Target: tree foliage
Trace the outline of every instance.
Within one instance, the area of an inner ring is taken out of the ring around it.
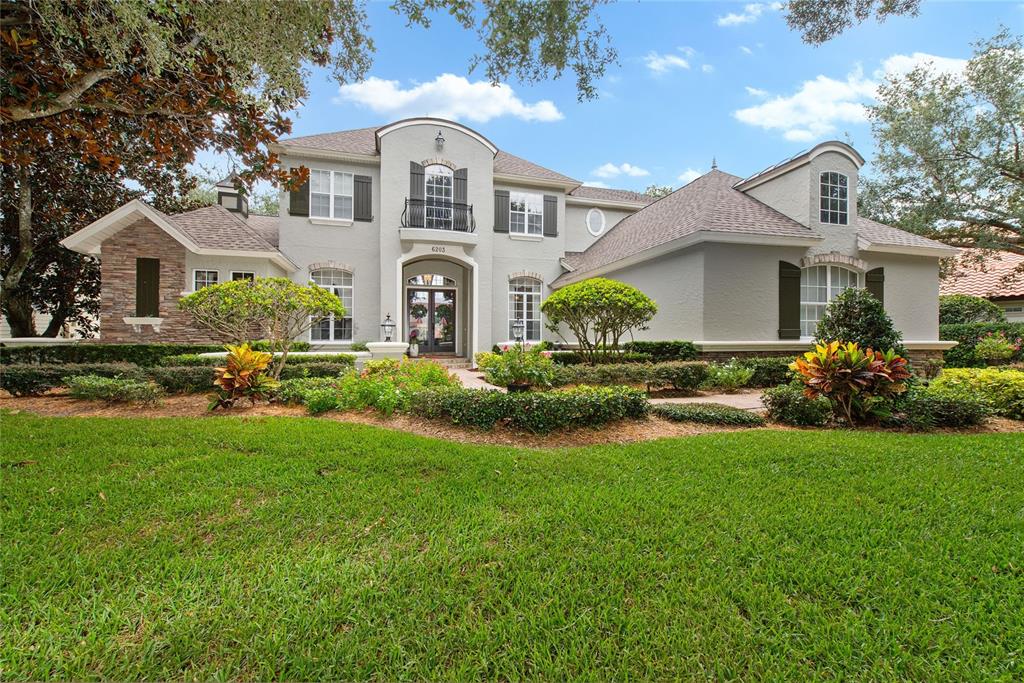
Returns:
[[[961,294],[939,296],[939,325],[999,322],[1006,322],[1005,315],[1002,309],[993,302],[981,297]]]
[[[880,22],[890,16],[907,15],[916,16],[919,12],[922,0],[789,0],[786,4],[786,21],[790,28],[799,32],[804,42],[815,45],[819,45],[836,37],[846,30],[873,17]]]
[[[638,289],[622,282],[603,278],[592,278],[559,289],[544,301],[541,308],[547,319],[547,327],[564,339],[561,328],[563,324],[575,338],[581,354],[591,363],[595,363],[600,355],[618,348],[620,339],[631,331],[644,328],[657,312],[657,307],[654,301]]]
[[[644,191],[643,193],[653,197],[660,198],[667,196],[674,191],[671,185],[660,186],[656,184],[650,184]]]
[[[861,204],[866,215],[958,246],[1008,250],[1024,255],[1024,42],[1004,29],[997,36],[977,44],[974,55],[962,74],[938,72],[926,65],[892,79],[880,86],[877,104],[869,110],[879,150],[873,165],[879,175],[866,184]]]
[[[231,281],[208,286],[180,299],[180,308],[190,314],[197,324],[239,345],[257,336],[269,341],[271,352],[278,353],[273,372],[274,380],[279,378],[294,340],[305,333],[314,325],[330,315],[341,317],[345,315],[345,309],[338,297],[329,291],[314,284],[300,285],[286,278],[257,278],[253,280]]]
[[[827,306],[824,314],[818,325],[816,333],[816,344],[827,344],[833,341],[854,342],[863,348],[870,348],[882,351],[895,350],[902,355],[906,355],[902,343],[902,334],[896,330],[881,301],[865,289],[855,288],[848,288],[836,296]]]

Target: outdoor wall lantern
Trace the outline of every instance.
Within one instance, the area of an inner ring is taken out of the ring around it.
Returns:
[[[390,314],[388,314],[381,325],[386,342],[390,342],[392,339],[396,325],[392,320]]]
[[[445,142],[445,138],[443,136],[442,132],[439,130],[437,135],[435,139],[435,143],[437,151],[442,151],[444,147]]]
[[[523,320],[519,319],[514,321],[512,325],[512,329],[515,340],[518,343],[522,343],[526,325]]]

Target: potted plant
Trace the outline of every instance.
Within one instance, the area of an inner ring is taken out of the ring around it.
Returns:
[[[529,391],[532,386],[550,386],[554,376],[554,364],[549,355],[537,349],[527,350],[520,342],[505,349],[503,353],[490,360],[485,369],[485,377],[489,383],[499,386],[506,386],[509,393]]]
[[[409,349],[408,353],[409,357],[414,358],[418,357],[418,349],[419,345],[418,334],[418,330],[413,329],[410,333],[409,342]]]

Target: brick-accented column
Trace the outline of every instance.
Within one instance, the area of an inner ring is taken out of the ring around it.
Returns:
[[[187,288],[186,249],[148,219],[140,219],[101,244],[101,282],[100,337],[101,342],[126,343],[214,343],[218,341],[208,332],[193,325],[190,316],[178,309],[178,300]],[[138,333],[122,319],[136,316],[136,258],[155,258],[160,260],[159,312],[163,322],[158,333],[149,325],[141,326]]]

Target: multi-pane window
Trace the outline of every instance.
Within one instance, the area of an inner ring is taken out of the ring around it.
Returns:
[[[352,313],[353,309],[353,278],[350,272],[339,269],[328,268],[312,271],[311,278],[313,283],[329,290],[339,298],[344,306],[346,313],[344,317],[336,317],[332,315],[314,324],[310,331],[311,341],[329,342],[346,341],[351,341],[353,337]]]
[[[219,280],[219,272],[215,270],[194,270],[194,291],[198,291],[204,287],[217,284]]]
[[[353,174],[326,170],[310,170],[310,216],[315,217],[343,220],[353,220]]]
[[[515,333],[513,326],[516,321],[522,321],[526,324],[523,335],[525,341],[541,341],[541,313],[540,309],[542,289],[542,283],[537,279],[526,277],[518,277],[509,281],[509,340],[515,340]]]
[[[231,281],[244,280],[255,280],[255,273],[251,271],[231,271]]]
[[[848,221],[848,179],[846,175],[835,172],[822,172],[820,176],[820,223],[847,225]]]
[[[543,196],[538,194],[515,192],[510,192],[510,218],[509,225],[510,233],[529,235],[543,235]]]
[[[444,165],[436,164],[427,166],[424,170],[425,178],[425,227],[429,229],[453,229],[453,170]]]
[[[820,265],[804,268],[801,272],[800,286],[801,336],[807,338],[814,337],[819,322],[822,318],[827,304],[845,289],[859,286],[859,277],[856,272],[839,266]]]

